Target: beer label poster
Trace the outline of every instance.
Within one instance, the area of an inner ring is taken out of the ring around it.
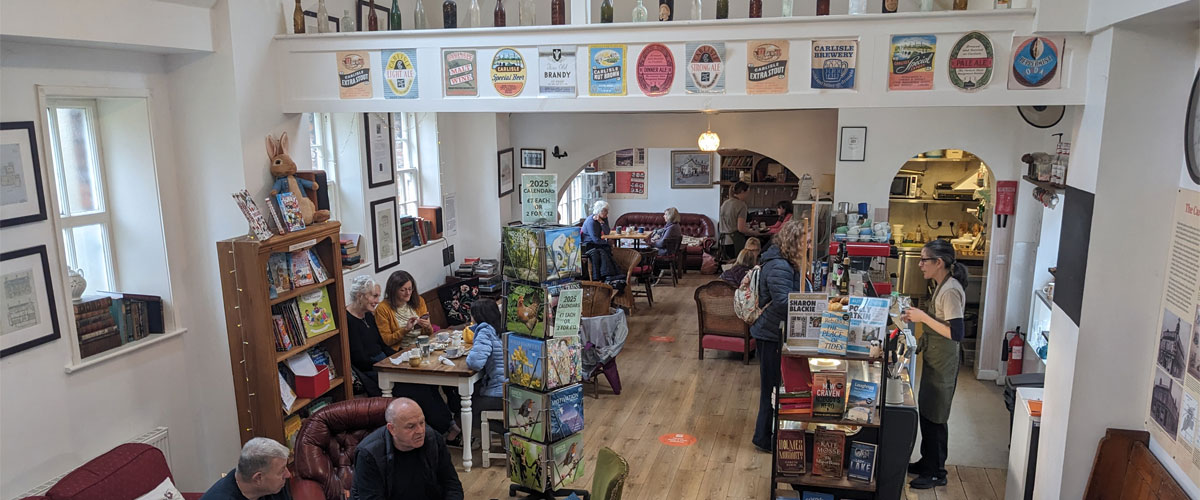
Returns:
[[[380,55],[383,63],[384,87],[384,98],[389,99],[414,99],[419,97],[419,91],[417,86],[415,62],[416,58],[416,49],[401,49],[399,50],[383,50]]]
[[[662,96],[668,93],[673,83],[675,72],[675,62],[669,47],[659,43],[654,43],[645,46],[638,55],[636,67],[636,75],[639,87],[646,96]]]
[[[725,45],[722,41],[713,43],[686,43],[686,53],[690,55],[686,65],[687,76],[685,82],[686,93],[725,93]]]
[[[1008,89],[1013,90],[1038,89],[1059,89],[1061,72],[1059,70],[1065,39],[1060,38],[1032,37],[1019,37],[1013,39],[1012,58],[1012,67],[1009,74]]]
[[[494,88],[502,97],[517,97],[524,89],[527,77],[525,61],[518,51],[512,48],[501,48],[496,52],[491,65],[491,78]]]
[[[812,89],[855,89],[856,62],[858,46],[858,40],[813,40],[812,45],[811,85]]]
[[[971,32],[961,38],[953,47],[950,54],[948,64],[950,81],[956,87],[962,90],[970,92],[984,88],[989,84],[993,76],[994,56],[993,45],[987,36],[979,32]]]
[[[576,46],[550,46],[538,48],[540,77],[539,82],[539,94],[543,97],[575,97],[577,92],[576,85]]]
[[[937,39],[936,35],[903,35],[891,37],[888,85],[890,90],[931,90],[933,86],[933,63]]]
[[[626,96],[626,45],[593,45],[588,47],[590,76],[589,80],[589,95],[596,96]]]
[[[788,40],[758,40],[747,42],[747,94],[779,94],[786,93],[788,88],[788,79],[787,68],[789,45]]]
[[[363,51],[347,51],[345,52],[336,52],[338,77],[339,81],[339,98],[344,99],[368,99],[372,97],[372,93],[369,70],[370,62],[369,52]]]
[[[476,50],[445,49],[443,53],[443,57],[445,76],[445,96],[477,96],[478,92],[477,69]]]

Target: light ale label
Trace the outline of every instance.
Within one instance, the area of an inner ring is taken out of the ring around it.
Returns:
[[[786,93],[788,89],[788,78],[787,67],[789,47],[789,41],[781,40],[756,40],[747,42],[747,94],[779,94]]]
[[[858,40],[813,40],[812,45],[811,85],[812,89],[855,89],[856,62],[858,46]]]
[[[512,48],[500,48],[492,59],[491,72],[491,77],[494,88],[502,97],[514,97],[520,94],[524,89],[527,77],[525,61],[518,51]]]
[[[368,99],[372,97],[369,69],[370,63],[369,51],[347,51],[345,52],[336,52],[338,77],[339,81],[339,95],[341,99]]]
[[[933,65],[937,39],[936,35],[901,35],[891,37],[891,43],[889,73],[889,90],[929,90],[933,88]]]
[[[539,47],[539,94],[543,97],[576,97],[576,46],[550,46],[548,47]]]
[[[675,61],[668,47],[660,43],[654,43],[646,46],[642,49],[637,59],[636,72],[639,87],[646,96],[659,96],[666,95],[670,90],[675,75]]]
[[[1012,68],[1008,82],[1008,89],[1016,90],[1033,89],[1060,89],[1060,72],[1058,71],[1065,39],[1054,39],[1043,37],[1014,37],[1012,53]]]
[[[445,77],[445,96],[477,96],[478,92],[476,50],[444,49],[443,54]]]
[[[687,77],[685,81],[685,88],[687,93],[725,93],[725,42],[715,42],[713,43],[686,43],[686,52],[689,56],[687,67]]]
[[[979,32],[972,32],[963,36],[954,46],[949,56],[948,66],[950,80],[955,87],[968,92],[976,91],[985,87],[989,84],[993,76],[994,54],[992,43],[987,36]]]
[[[592,45],[588,47],[589,53],[589,95],[596,96],[626,96],[626,73],[625,64],[626,45],[619,44],[617,45]]]
[[[416,59],[416,49],[401,49],[399,50],[387,50],[381,51],[381,57],[383,64],[383,72],[385,84],[384,89],[384,98],[389,99],[414,99],[420,97],[417,87],[415,63]]]

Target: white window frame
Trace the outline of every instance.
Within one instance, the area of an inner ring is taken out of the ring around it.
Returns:
[[[407,112],[394,112],[392,118],[395,160],[395,176],[397,207],[401,214],[414,217],[418,216],[417,210],[422,204],[422,181],[420,170],[417,123],[416,114]],[[415,200],[408,200],[404,191],[406,184],[405,177],[411,177],[412,182],[416,187]],[[400,166],[400,159],[406,150],[408,156],[404,158],[404,168]],[[408,204],[412,206],[411,212],[405,209]]]
[[[307,113],[306,122],[311,125],[309,141],[311,159],[314,152],[318,154],[310,167],[315,170],[320,170],[326,172],[327,190],[332,220],[339,220],[340,204],[338,184],[337,152],[332,123],[332,115],[328,113]]]

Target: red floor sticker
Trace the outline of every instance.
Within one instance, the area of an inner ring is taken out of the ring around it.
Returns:
[[[687,434],[674,433],[670,434],[664,434],[658,438],[661,443],[670,446],[675,446],[680,447],[685,446],[689,446],[697,442],[697,438]]]
[[[676,338],[669,336],[650,336],[649,339],[650,341],[659,342],[674,342]]]

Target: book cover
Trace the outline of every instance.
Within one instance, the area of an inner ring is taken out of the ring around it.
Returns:
[[[544,341],[526,337],[509,332],[505,335],[506,349],[506,375],[510,382],[519,385],[533,389],[543,389],[545,381]]]
[[[265,199],[267,213],[269,211],[269,217],[275,228],[275,231],[279,234],[285,234],[289,231],[283,224],[279,209],[274,199],[270,197]]]
[[[776,456],[776,472],[781,475],[796,476],[802,475],[806,472],[805,455],[805,432],[802,426],[798,429],[779,429],[777,433]]]
[[[286,351],[291,349],[293,345],[291,339],[285,320],[281,314],[273,314],[272,318],[274,327],[274,332],[276,336],[277,351]]]
[[[548,472],[550,480],[548,485],[553,489],[559,489],[579,480],[584,474],[583,433],[577,433],[567,438],[550,445],[550,460]]]
[[[305,225],[302,218],[298,201],[293,193],[281,193],[275,196],[280,210],[283,226],[288,232],[292,232],[305,229]]]
[[[293,415],[284,420],[284,427],[286,443],[290,450],[294,452],[296,437],[302,425],[302,421],[299,415]]]
[[[335,329],[333,314],[327,289],[323,288],[305,293],[298,298],[298,303],[304,328],[309,338]]]
[[[270,238],[272,234],[267,225],[266,221],[257,207],[248,191],[243,189],[242,191],[236,192],[232,195],[248,222],[251,230],[257,239],[264,240]]]
[[[824,293],[809,294],[803,293],[789,293],[788,298],[788,310],[786,328],[786,343],[788,347],[802,351],[816,352],[819,346],[822,317],[828,306],[828,296]]]
[[[865,355],[870,352],[870,345],[872,341],[886,339],[886,327],[890,302],[888,298],[865,297],[850,297],[846,312],[849,316],[849,323],[847,331],[846,350],[851,353]]]
[[[818,353],[822,354],[841,355],[845,355],[847,351],[847,341],[849,330],[849,315],[841,312],[834,312],[826,311],[823,313],[818,348]]]
[[[786,356],[781,358],[781,375],[783,387],[783,392],[787,394],[796,394],[811,391],[812,385],[812,377],[807,358]]]
[[[843,415],[845,400],[845,372],[818,372],[813,374],[813,400],[812,407],[814,416],[840,419]]]
[[[552,389],[565,386],[579,382],[582,378],[582,348],[579,336],[567,336],[545,340],[547,364],[545,389]]]
[[[546,411],[548,404],[548,395],[541,393],[513,384],[506,384],[505,389],[505,424],[509,432],[531,440],[542,442],[547,441]]]
[[[843,452],[844,447],[845,433],[839,430],[831,430],[819,429],[815,432],[814,439],[813,467],[812,474],[814,475],[837,478],[842,476]]]
[[[583,388],[581,384],[576,384],[550,393],[550,441],[558,441],[570,435],[580,432],[584,426]]]
[[[547,491],[547,477],[548,461],[546,445],[525,439],[515,434],[509,433],[508,438],[509,443],[508,450],[509,459],[508,463],[510,480],[514,483],[539,491]]]
[[[328,274],[325,268],[315,250],[310,248],[306,251],[311,268],[313,272],[314,278],[317,282],[323,282],[329,279]]]
[[[845,419],[862,422],[870,422],[874,417],[875,411],[877,407],[878,387],[878,383],[855,379],[850,382],[846,406]]]
[[[506,328],[510,331],[538,338],[545,338],[545,306],[547,301],[545,290],[538,286],[516,285],[511,287],[507,297]]]
[[[869,443],[855,441],[851,443],[850,450],[850,458],[846,473],[847,477],[851,479],[867,482],[873,481],[874,475],[875,460],[877,449],[877,445]]]
[[[292,283],[291,276],[290,265],[288,261],[289,254],[285,253],[271,253],[268,263],[271,276],[278,291],[282,292],[290,290],[294,287]]]
[[[816,492],[808,491],[803,491],[801,498],[803,500],[835,500],[835,498],[832,494]]]
[[[299,251],[289,254],[288,259],[290,266],[292,285],[296,288],[314,284],[317,282],[313,273],[312,267],[306,251]]]

